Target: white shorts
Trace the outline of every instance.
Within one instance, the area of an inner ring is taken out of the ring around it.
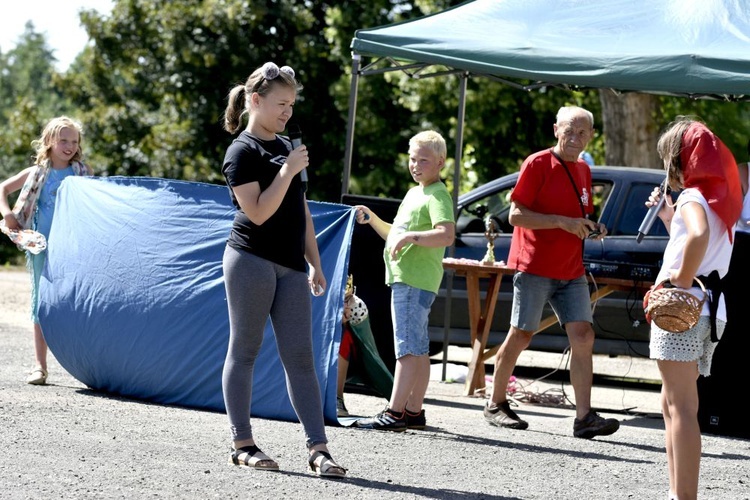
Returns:
[[[712,342],[710,320],[709,316],[701,316],[698,322],[693,328],[682,333],[672,333],[658,327],[655,323],[651,323],[649,350],[651,359],[659,360],[688,362],[697,361],[700,375],[709,376],[711,367],[713,353],[718,343]],[[727,322],[717,319],[717,335],[720,339]]]

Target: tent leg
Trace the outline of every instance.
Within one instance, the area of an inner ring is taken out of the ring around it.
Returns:
[[[458,218],[457,208],[461,171],[463,144],[463,133],[465,118],[465,106],[467,85],[469,73],[465,72],[459,75],[459,86],[460,92],[456,136],[456,144],[453,183],[453,193],[454,219]],[[451,324],[451,300],[454,274],[453,271],[449,271],[446,276],[446,292],[444,313],[444,332],[443,341],[442,374],[441,380],[444,382],[446,378],[448,349]],[[448,248],[448,256],[452,258],[455,254],[455,243]]]
[[[352,162],[353,140],[355,125],[358,88],[359,74],[359,70],[361,55],[354,53],[352,55],[351,81],[349,101],[348,119],[347,123],[346,140],[343,177],[342,182],[341,196],[348,194],[350,185],[350,177]]]

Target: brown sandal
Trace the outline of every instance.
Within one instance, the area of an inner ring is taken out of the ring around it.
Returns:
[[[243,466],[259,470],[279,471],[279,467],[278,463],[269,457],[259,449],[256,445],[252,445],[233,450],[230,456],[229,462],[235,465]]]
[[[311,454],[308,461],[311,470],[320,477],[331,478],[346,478],[347,469],[338,465],[332,458],[328,452],[322,451],[316,451]]]

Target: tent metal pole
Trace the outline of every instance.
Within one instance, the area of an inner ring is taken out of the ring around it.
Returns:
[[[348,117],[346,136],[346,145],[344,163],[344,168],[342,182],[341,196],[348,194],[350,185],[350,176],[352,164],[353,139],[355,124],[359,74],[359,70],[361,55],[352,52],[352,62],[350,91]]]
[[[467,85],[469,74],[468,72],[464,72],[459,75],[459,104],[456,134],[456,144],[453,183],[453,194],[454,217],[457,221],[458,215],[457,211],[458,203],[458,196],[460,183],[463,146],[463,133],[465,117],[465,106]],[[441,380],[444,382],[446,378],[449,337],[451,326],[451,302],[454,272],[453,270],[446,270],[446,292],[444,312],[444,332],[443,341],[442,374]],[[448,250],[449,257],[455,256],[455,240]]]

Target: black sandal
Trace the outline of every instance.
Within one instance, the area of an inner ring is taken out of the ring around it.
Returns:
[[[252,445],[233,450],[230,456],[229,462],[235,465],[243,466],[259,470],[279,471],[279,467],[278,463],[269,457],[258,448],[257,445]]]
[[[308,462],[311,470],[320,477],[333,478],[345,478],[347,470],[336,463],[328,452],[322,451],[315,451],[309,458]],[[319,463],[315,463],[321,456],[322,458]]]

